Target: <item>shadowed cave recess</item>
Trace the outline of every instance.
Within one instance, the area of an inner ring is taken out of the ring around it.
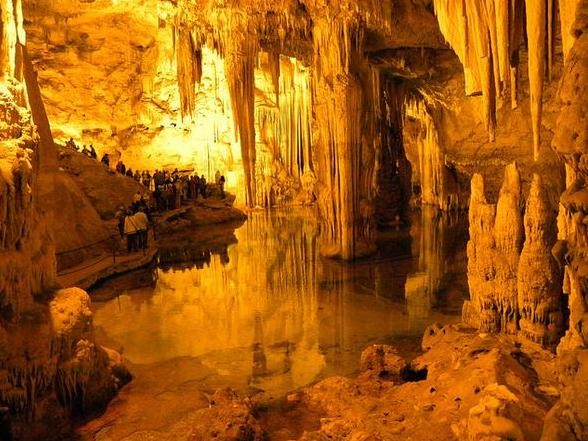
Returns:
[[[350,440],[584,441],[588,439],[588,170],[583,154],[588,152],[588,0],[0,0],[0,441],[278,440]],[[138,251],[126,245],[126,208],[140,209],[142,199],[148,207],[149,227]],[[171,180],[162,185],[120,173],[119,163],[136,172],[165,170]],[[192,188],[193,174],[209,184]],[[95,158],[80,148],[91,144]]]

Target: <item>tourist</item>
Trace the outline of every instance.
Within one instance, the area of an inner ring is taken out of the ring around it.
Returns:
[[[87,156],[90,156],[90,151],[86,145],[83,145],[83,149],[82,149],[81,153]]]
[[[89,155],[91,158],[96,159],[97,159],[97,153],[92,144],[90,146]]]
[[[134,177],[135,181],[140,182],[141,182],[141,175],[139,171],[140,170],[136,170],[133,177]]]
[[[148,249],[148,218],[145,212],[145,207],[140,207],[138,211],[134,214],[133,219],[135,225],[137,229],[137,242],[140,249]]]
[[[118,211],[116,212],[115,217],[117,220],[117,225],[121,240],[122,239],[124,238],[124,228],[126,211],[124,206],[120,206]]]
[[[205,198],[207,197],[206,194],[207,185],[206,180],[203,174],[202,174],[200,178],[200,189],[201,195]]]
[[[107,153],[105,153],[102,158],[101,161],[101,163],[105,165],[108,169],[109,167],[110,161],[109,154]]]
[[[126,172],[126,176],[132,178],[134,177],[134,174],[131,168],[128,168]]]
[[[221,195],[221,198],[225,199],[224,187],[225,183],[225,179],[224,175],[221,175],[219,179],[219,183]]]
[[[121,174],[124,175],[126,174],[126,167],[122,160],[119,160],[116,166],[116,171]]]
[[[138,247],[137,240],[137,228],[134,220],[134,216],[132,210],[128,210],[125,217],[124,224],[124,233],[127,238],[127,252],[130,253],[134,251],[137,251]]]
[[[143,198],[143,197],[140,191],[138,191],[134,194],[133,199],[133,204],[139,204]]]
[[[142,180],[142,184],[149,190],[151,190],[151,182],[152,178],[148,170],[143,172]]]
[[[70,137],[70,138],[66,143],[66,147],[68,147],[72,149],[77,151],[78,149],[76,144],[72,137]]]

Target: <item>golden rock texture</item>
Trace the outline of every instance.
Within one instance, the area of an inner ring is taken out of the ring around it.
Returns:
[[[487,332],[497,332],[516,333],[519,308],[517,297],[517,273],[519,257],[523,238],[523,220],[520,210],[521,186],[519,172],[515,163],[506,168],[505,177],[497,205],[487,203],[484,191],[484,182],[482,176],[476,174],[473,179],[469,211],[470,239],[468,243],[468,281],[471,299],[463,305],[463,321]]]
[[[0,323],[0,405],[3,409],[3,418],[0,424],[0,436],[19,439],[57,439],[69,432],[71,415],[104,405],[110,399],[122,380],[113,376],[109,354],[94,342],[88,294],[78,289],[54,291],[56,265],[49,211],[41,210],[39,201],[54,189],[50,173],[55,173],[56,158],[48,128],[39,118],[43,115],[42,103],[35,94],[37,86],[27,63],[20,1],[3,3],[1,51],[0,110],[2,117],[0,159],[1,248],[0,261]]]
[[[560,87],[562,110],[552,145],[566,162],[566,181],[567,187],[560,200],[558,220],[558,247],[554,248],[554,254],[561,256],[561,265],[565,266],[564,282],[563,287],[569,310],[569,326],[557,349],[560,379],[562,386],[561,398],[547,415],[541,441],[588,439],[588,403],[585,395],[580,391],[585,388],[588,375],[588,359],[586,326],[588,315],[586,296],[586,227],[584,223],[586,202],[586,173],[584,156],[588,149],[588,129],[585,124],[588,107],[586,98],[588,75],[588,1],[576,1],[560,2],[562,26],[570,31],[564,35],[564,49],[567,53],[565,70]]]

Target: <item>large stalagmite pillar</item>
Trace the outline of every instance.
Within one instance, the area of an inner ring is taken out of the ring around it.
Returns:
[[[467,246],[468,262],[468,282],[470,290],[471,300],[464,303],[463,312],[463,321],[486,332],[497,332],[516,333],[519,307],[517,296],[517,269],[523,234],[522,217],[520,211],[521,180],[517,167],[514,163],[506,167],[504,180],[497,205],[487,203],[484,194],[484,182],[482,176],[476,174],[472,179],[472,189],[469,216],[470,239]]]
[[[545,58],[546,26],[546,15],[547,11],[545,0],[526,0],[527,34],[528,38],[529,54],[528,58],[530,90],[533,136],[534,158],[537,162],[539,158],[540,142],[540,135],[542,112],[543,84],[544,80]]]
[[[564,328],[561,307],[562,275],[550,251],[557,240],[556,221],[555,213],[550,208],[545,189],[539,176],[534,174],[529,196],[527,202],[524,221],[526,238],[520,258],[517,278],[518,296],[518,301],[520,313],[520,327],[522,335],[526,338],[537,343],[548,346],[554,346],[558,343]]]

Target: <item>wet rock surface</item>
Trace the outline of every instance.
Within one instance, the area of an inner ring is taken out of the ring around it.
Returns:
[[[459,326],[436,326],[428,328],[423,339],[424,353],[409,363],[413,370],[427,370],[417,381],[361,374],[356,380],[340,377],[330,378],[300,392],[285,413],[302,420],[300,414],[313,415],[321,427],[296,436],[292,430],[276,431],[276,439],[320,440],[325,439],[352,440],[429,440],[433,439],[504,440],[539,440],[543,429],[543,419],[556,398],[543,392],[556,384],[554,372],[554,356],[546,351],[522,347],[510,338],[480,334]],[[365,367],[380,363],[383,355],[392,356],[394,349],[375,346],[364,352]],[[373,363],[374,354],[380,362]]]

